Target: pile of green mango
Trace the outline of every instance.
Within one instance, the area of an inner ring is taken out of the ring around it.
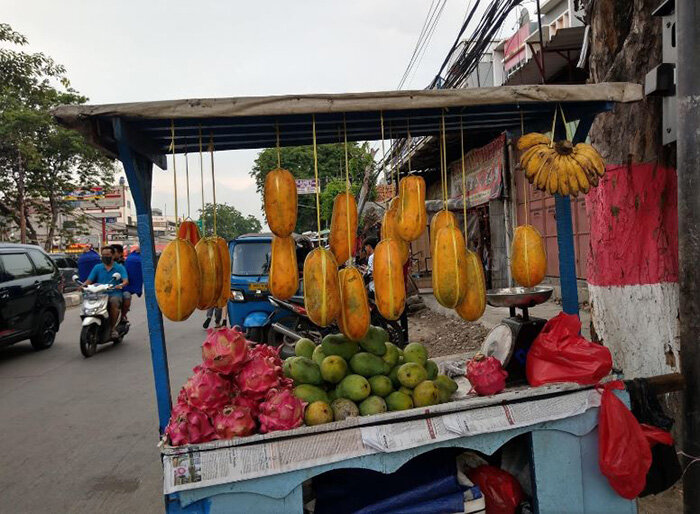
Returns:
[[[457,389],[457,383],[446,375],[438,373],[438,368],[434,361],[429,360],[426,348],[421,343],[410,343],[402,350],[390,342],[388,334],[383,328],[371,326],[365,338],[358,342],[351,341],[342,334],[331,334],[324,337],[321,344],[317,346],[310,339],[300,339],[295,346],[295,355],[286,359],[283,367],[284,375],[294,380],[294,395],[308,403],[304,420],[307,425],[313,425],[346,419],[351,416],[377,414],[389,411],[397,411],[448,402]]]

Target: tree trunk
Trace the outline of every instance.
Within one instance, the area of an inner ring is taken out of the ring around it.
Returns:
[[[56,231],[56,227],[58,218],[58,202],[53,194],[49,196],[49,204],[51,213],[49,227],[46,241],[44,245],[46,251],[50,252],[53,246],[53,239]]]
[[[18,149],[18,173],[17,177],[18,203],[17,207],[19,214],[20,242],[25,245],[27,241],[26,234],[27,230],[26,223],[26,209],[24,183],[24,172],[22,164],[21,154]]]

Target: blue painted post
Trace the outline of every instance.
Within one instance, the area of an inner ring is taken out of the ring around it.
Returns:
[[[162,434],[169,420],[171,407],[171,396],[167,355],[162,317],[155,295],[155,251],[150,203],[151,195],[152,163],[132,150],[122,128],[121,120],[117,119],[114,123],[115,136],[118,142],[119,157],[124,167],[137,212],[137,227],[142,257],[142,265],[153,373],[154,374],[160,433]]]
[[[574,314],[578,315],[579,311],[578,304],[577,283],[575,265],[574,245],[571,212],[571,206],[569,196],[565,197],[555,194],[555,201],[557,232],[557,238],[559,257],[559,261],[560,281],[563,311],[569,314]]]

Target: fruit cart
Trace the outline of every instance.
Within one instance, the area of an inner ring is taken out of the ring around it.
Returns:
[[[468,447],[490,455],[510,439],[528,433],[535,508],[538,512],[636,512],[635,504],[616,495],[597,468],[597,393],[592,389],[566,384],[510,390],[492,397],[462,397],[447,404],[345,420],[319,426],[163,450],[165,502],[168,512],[302,512],[302,482],[329,470],[341,468],[364,468],[389,473],[417,455],[442,447]],[[62,106],[53,113],[60,124],[82,132],[91,143],[123,163],[136,207],[160,433],[169,422],[172,400],[162,316],[155,297],[155,256],[151,202],[153,165],[166,169],[166,153],[197,153],[204,132],[216,151],[291,146],[340,142],[343,132],[349,141],[382,140],[384,122],[391,125],[396,134],[409,132],[415,137],[439,134],[441,125],[448,136],[463,131],[466,143],[493,138],[504,131],[517,134],[524,125],[528,131],[548,131],[557,108],[564,110],[569,121],[578,121],[572,142],[583,142],[597,113],[611,110],[617,102],[634,102],[643,99],[641,85],[624,83],[607,83],[590,85],[512,86],[493,88],[181,100],[103,105]],[[565,313],[578,314],[570,198],[557,195],[555,199],[562,302]]]

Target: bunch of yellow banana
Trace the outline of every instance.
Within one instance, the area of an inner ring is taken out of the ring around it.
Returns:
[[[567,140],[554,142],[549,137],[539,133],[529,133],[520,137],[517,143],[517,148],[521,151],[520,164],[528,181],[539,189],[554,194],[578,196],[579,192],[587,193],[591,186],[595,187],[605,172],[605,164],[599,153],[590,145],[581,142],[574,146]]]

